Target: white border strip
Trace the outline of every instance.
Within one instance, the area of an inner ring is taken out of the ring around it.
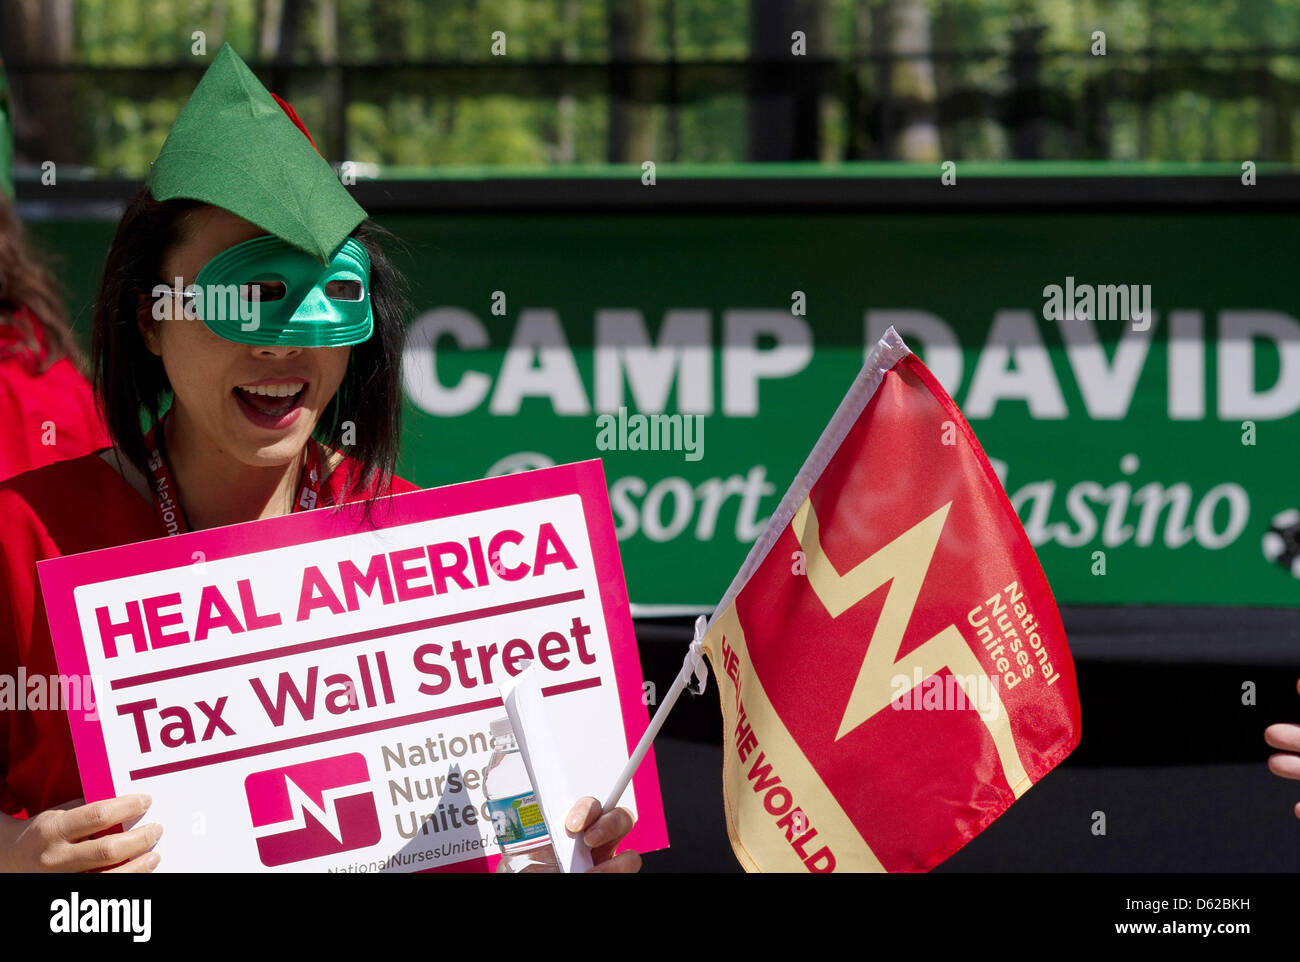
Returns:
[[[664,618],[691,617],[710,614],[713,610],[712,606],[701,604],[696,605],[686,604],[681,605],[661,604],[646,604],[630,603],[631,616],[635,619],[644,618]]]
[[[758,538],[708,622],[709,629],[717,617],[729,607],[745,584],[761,564],[796,512],[879,386],[885,374],[901,359],[912,353],[891,325],[880,339],[855,379],[781,501]]]

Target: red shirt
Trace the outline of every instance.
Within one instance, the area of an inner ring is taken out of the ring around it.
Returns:
[[[0,321],[0,424],[5,425],[0,446],[0,480],[52,462],[76,457],[112,444],[96,410],[90,386],[71,361],[64,357],[40,372],[49,351],[42,323],[27,308],[19,308],[14,322]],[[36,342],[34,347],[26,341],[29,335]]]
[[[27,679],[39,674],[47,680],[59,674],[36,570],[36,561],[166,536],[148,501],[96,452],[29,471],[0,484],[0,675],[13,679],[10,695],[16,700],[19,665],[24,667]],[[37,813],[83,795],[66,713],[62,710],[21,710],[0,706],[0,812],[20,816]],[[321,488],[321,506],[334,504],[359,465],[347,457],[325,479]],[[418,490],[417,486],[394,476],[391,489],[394,494]],[[366,489],[365,498],[374,497],[374,489]],[[0,700],[10,697],[0,688]]]

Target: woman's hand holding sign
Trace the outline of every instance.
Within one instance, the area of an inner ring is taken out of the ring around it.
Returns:
[[[138,794],[86,804],[79,799],[40,813],[26,820],[0,815],[0,872],[82,872],[102,870],[127,873],[153,872],[161,858],[152,850],[164,831],[159,823],[152,823],[98,838],[90,837],[120,824],[125,827],[137,825],[152,801],[148,795]]]

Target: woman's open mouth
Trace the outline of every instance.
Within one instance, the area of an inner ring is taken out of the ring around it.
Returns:
[[[294,424],[306,393],[307,382],[294,380],[282,382],[263,382],[241,385],[232,389],[238,407],[253,424],[266,429],[284,429]]]

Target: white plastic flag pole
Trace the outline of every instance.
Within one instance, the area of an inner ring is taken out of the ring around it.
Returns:
[[[708,619],[699,615],[695,624],[695,636],[684,659],[682,667],[656,711],[652,720],[603,805],[602,812],[609,812],[615,807],[678,698],[693,676],[698,680],[698,689],[694,693],[701,693],[707,677],[707,668],[704,663],[702,643]]]

